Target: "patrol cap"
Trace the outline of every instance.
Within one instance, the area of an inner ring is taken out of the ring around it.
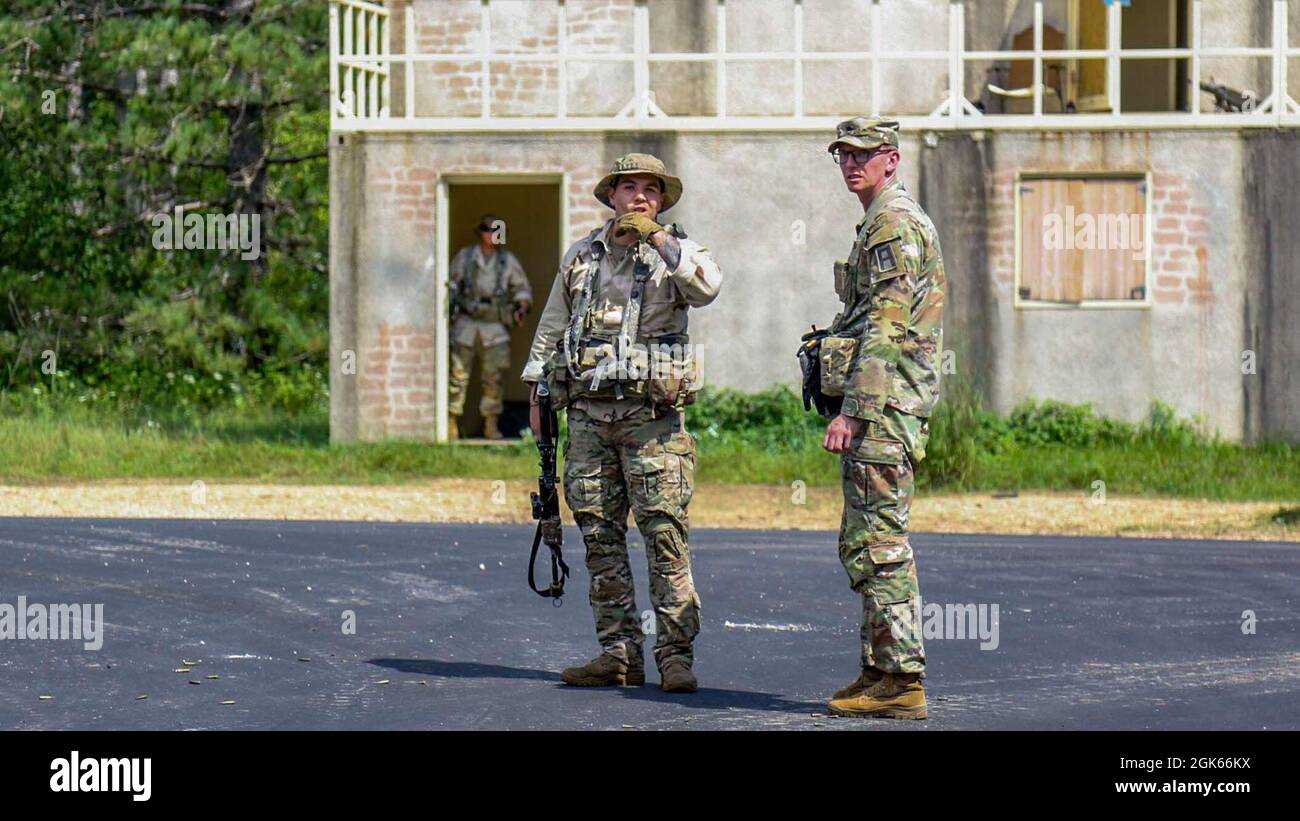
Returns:
[[[660,179],[663,189],[660,212],[666,211],[681,198],[683,187],[680,179],[668,173],[663,162],[653,155],[640,153],[630,153],[616,159],[610,170],[596,185],[593,194],[600,202],[608,207],[613,207],[608,198],[608,189],[618,177],[640,174],[652,174]]]
[[[886,145],[899,148],[898,125],[898,121],[877,117],[855,117],[838,124],[836,138],[828,147],[828,152],[833,151],[837,145],[842,144],[858,149],[872,149]]]

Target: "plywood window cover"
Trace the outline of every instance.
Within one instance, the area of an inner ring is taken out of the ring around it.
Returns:
[[[1036,171],[1019,171],[1014,182],[1014,268],[1013,287],[1014,307],[1018,309],[1149,309],[1154,303],[1151,262],[1154,255],[1151,205],[1153,198],[1151,172],[1142,170],[1128,171],[1123,170],[1090,172],[1068,171]],[[1091,179],[1141,181],[1145,183],[1143,222],[1145,254],[1143,260],[1143,298],[1139,300],[1131,299],[1083,300],[1074,302],[1024,299],[1020,296],[1022,268],[1021,186],[1036,180],[1067,180],[1071,179]]]

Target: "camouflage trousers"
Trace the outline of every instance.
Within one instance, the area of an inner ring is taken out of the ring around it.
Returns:
[[[479,407],[480,413],[487,415],[499,415],[503,409],[503,374],[509,366],[510,352],[510,336],[502,324],[475,321],[460,316],[454,326],[448,389],[448,413],[453,416],[461,416],[464,411],[465,397],[470,379],[476,341],[481,340],[483,346],[482,363],[482,391]]]
[[[853,441],[852,451],[841,456],[841,473],[845,501],[839,540],[839,555],[853,589],[862,594],[861,657],[863,669],[873,667],[884,672],[925,672],[925,659],[921,628],[921,604],[916,569],[908,536],[910,504],[915,490],[912,457],[901,441],[874,422],[867,422]]]
[[[692,643],[699,631],[700,602],[694,588],[689,555],[687,510],[693,491],[695,445],[693,437],[682,428],[679,414],[670,410],[653,419],[648,404],[627,412],[625,401],[584,408],[569,407],[564,466],[565,498],[583,535],[590,583],[590,602],[594,612],[598,640],[604,652],[624,660],[640,660],[645,632],[635,604],[633,580],[626,542],[629,508],[643,537],[649,566],[650,600],[654,611],[655,657],[660,666],[671,656],[693,657]]]

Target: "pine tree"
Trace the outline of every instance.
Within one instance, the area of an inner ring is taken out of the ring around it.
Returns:
[[[7,367],[0,377],[10,390],[51,382],[40,365],[55,350],[60,383],[115,391],[125,398],[214,403],[259,384],[315,385],[327,353],[327,5],[316,0],[8,0],[0,14],[0,299],[0,353]],[[161,250],[155,247],[155,219],[181,205],[186,213],[241,215],[260,218],[261,254],[243,260],[239,250]]]

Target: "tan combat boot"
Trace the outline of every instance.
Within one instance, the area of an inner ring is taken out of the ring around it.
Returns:
[[[830,711],[840,716],[867,717],[883,717],[913,719],[925,719],[927,715],[927,704],[919,673],[886,673],[881,680],[856,696],[832,700],[829,705]]]
[[[448,416],[447,434],[447,438],[449,441],[459,439],[458,421],[459,417],[455,416]]]
[[[565,684],[573,686],[641,686],[645,683],[644,663],[639,653],[632,662],[625,662],[609,654],[603,654],[584,665],[567,668],[561,672],[561,679]]]
[[[842,700],[857,696],[881,680],[884,674],[875,668],[865,668],[856,680],[847,686],[836,691],[832,696],[832,700]]]
[[[672,656],[661,665],[661,687],[664,692],[695,692],[698,687],[697,681],[691,669],[691,661],[682,656]]]
[[[498,427],[498,415],[484,415],[484,437],[488,439],[498,440],[504,438]]]

